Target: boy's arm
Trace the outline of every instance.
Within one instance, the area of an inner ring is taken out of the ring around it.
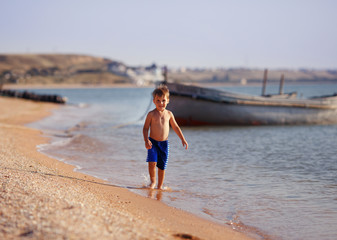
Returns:
[[[151,113],[148,113],[148,114],[145,121],[143,128],[143,135],[145,143],[145,145],[146,149],[150,149],[152,148],[152,144],[150,140],[149,141],[148,132],[150,127],[151,121]]]
[[[169,112],[170,116],[170,124],[172,128],[181,140],[182,141],[182,145],[185,146],[185,149],[188,149],[188,144],[181,130],[176,121],[172,112]]]

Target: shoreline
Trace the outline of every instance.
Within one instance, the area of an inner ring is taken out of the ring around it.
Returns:
[[[169,206],[159,201],[141,196],[126,189],[108,183],[102,180],[74,171],[75,167],[42,154],[37,149],[37,145],[48,143],[48,138],[42,135],[41,131],[23,126],[25,124],[36,121],[49,115],[51,110],[60,107],[56,104],[35,102],[24,100],[0,97],[0,107],[2,111],[0,118],[0,134],[5,137],[0,139],[0,182],[0,198],[5,199],[0,202],[0,222],[5,224],[0,224],[0,238],[19,238],[23,236],[28,236],[34,239],[43,237],[48,238],[95,239],[154,239],[213,239],[254,239],[245,234],[235,231],[228,226],[209,221],[184,211]]]
[[[112,84],[4,84],[2,89],[71,89],[94,88],[153,88],[155,85],[155,83],[147,85],[138,86],[137,84],[127,83],[116,83]],[[200,82],[196,81],[188,82],[181,82],[184,84],[193,85],[197,85],[199,86],[212,88],[213,87],[245,87],[250,86],[254,87],[258,86],[262,86],[263,82],[261,78],[261,83],[256,82],[244,84],[242,84],[239,82]],[[328,84],[332,84],[335,82],[331,81],[289,81],[284,83],[287,85],[292,86],[303,85]],[[267,83],[267,85],[275,86],[279,86],[279,82],[272,81]]]

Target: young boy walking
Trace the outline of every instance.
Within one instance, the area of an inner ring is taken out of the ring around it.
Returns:
[[[151,183],[149,187],[154,190],[156,183],[156,165],[158,168],[158,183],[157,188],[162,190],[169,153],[169,141],[168,143],[169,129],[170,124],[172,128],[181,140],[183,145],[187,150],[188,144],[184,137],[182,132],[176,121],[172,112],[166,109],[166,107],[169,102],[169,91],[166,85],[161,85],[153,91],[153,101],[156,107],[156,108],[148,113],[145,121],[143,129],[143,133],[145,144],[146,149],[148,149],[148,153],[147,157],[148,167]],[[149,134],[149,129],[150,131],[150,137]]]

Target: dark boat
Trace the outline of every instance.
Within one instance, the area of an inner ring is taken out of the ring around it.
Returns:
[[[311,124],[337,124],[337,94],[326,96],[307,98],[309,99],[297,99],[295,93],[286,94],[263,96],[254,96],[234,93],[213,89],[196,86],[173,83],[166,83],[170,91],[170,102],[166,108],[173,112],[179,125],[288,125]]]

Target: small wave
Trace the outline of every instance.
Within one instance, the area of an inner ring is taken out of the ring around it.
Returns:
[[[88,108],[89,106],[89,104],[85,103],[81,103],[77,104],[77,107],[82,108]]]
[[[79,165],[73,165],[75,166],[74,171],[75,172],[79,172],[84,168]]]
[[[267,240],[280,240],[280,238],[276,236],[270,235],[259,229],[259,228],[247,225],[246,225],[240,221],[239,216],[235,214],[236,215],[233,215],[232,219],[225,223],[230,226],[231,226],[232,229],[246,234],[249,236],[251,236],[256,239]]]
[[[79,131],[84,129],[88,127],[90,123],[91,122],[85,121],[81,121],[83,122],[78,123],[74,126],[66,130],[65,133],[69,134],[70,133],[75,131]]]
[[[36,146],[38,152],[43,152],[43,151],[46,147],[47,146],[51,144],[40,144]]]
[[[56,134],[52,135],[55,137],[62,138],[71,138],[75,135],[70,134],[65,132],[64,134]]]
[[[207,208],[203,208],[202,211],[204,213],[212,217],[214,217],[214,215],[211,210]]]
[[[65,159],[61,157],[59,157],[49,153],[47,150],[48,148],[49,150],[50,144],[39,144],[41,145],[37,145],[37,151],[47,156],[48,157],[55,159],[61,162],[65,162]]]
[[[86,103],[67,103],[68,106],[70,106],[78,108],[88,108],[90,105]]]
[[[41,144],[37,146],[38,151],[44,152],[42,151],[48,151],[50,149],[61,147],[63,147],[70,143],[72,139],[72,137],[66,137],[68,138],[63,138],[60,140],[55,140],[51,143],[45,144]]]
[[[71,138],[70,138],[65,147],[64,150],[65,151],[69,150],[70,151],[75,155],[90,154],[94,154],[102,152],[108,149],[108,148],[107,144],[103,142],[96,138],[81,134],[77,134],[79,135],[75,135]]]
[[[81,134],[74,135],[67,133],[65,134],[54,134],[55,137],[51,143],[47,144],[42,144],[37,146],[38,151],[48,154],[60,156],[71,156],[85,158],[86,156],[88,157],[104,151],[108,149],[107,144],[103,142],[96,138]]]

